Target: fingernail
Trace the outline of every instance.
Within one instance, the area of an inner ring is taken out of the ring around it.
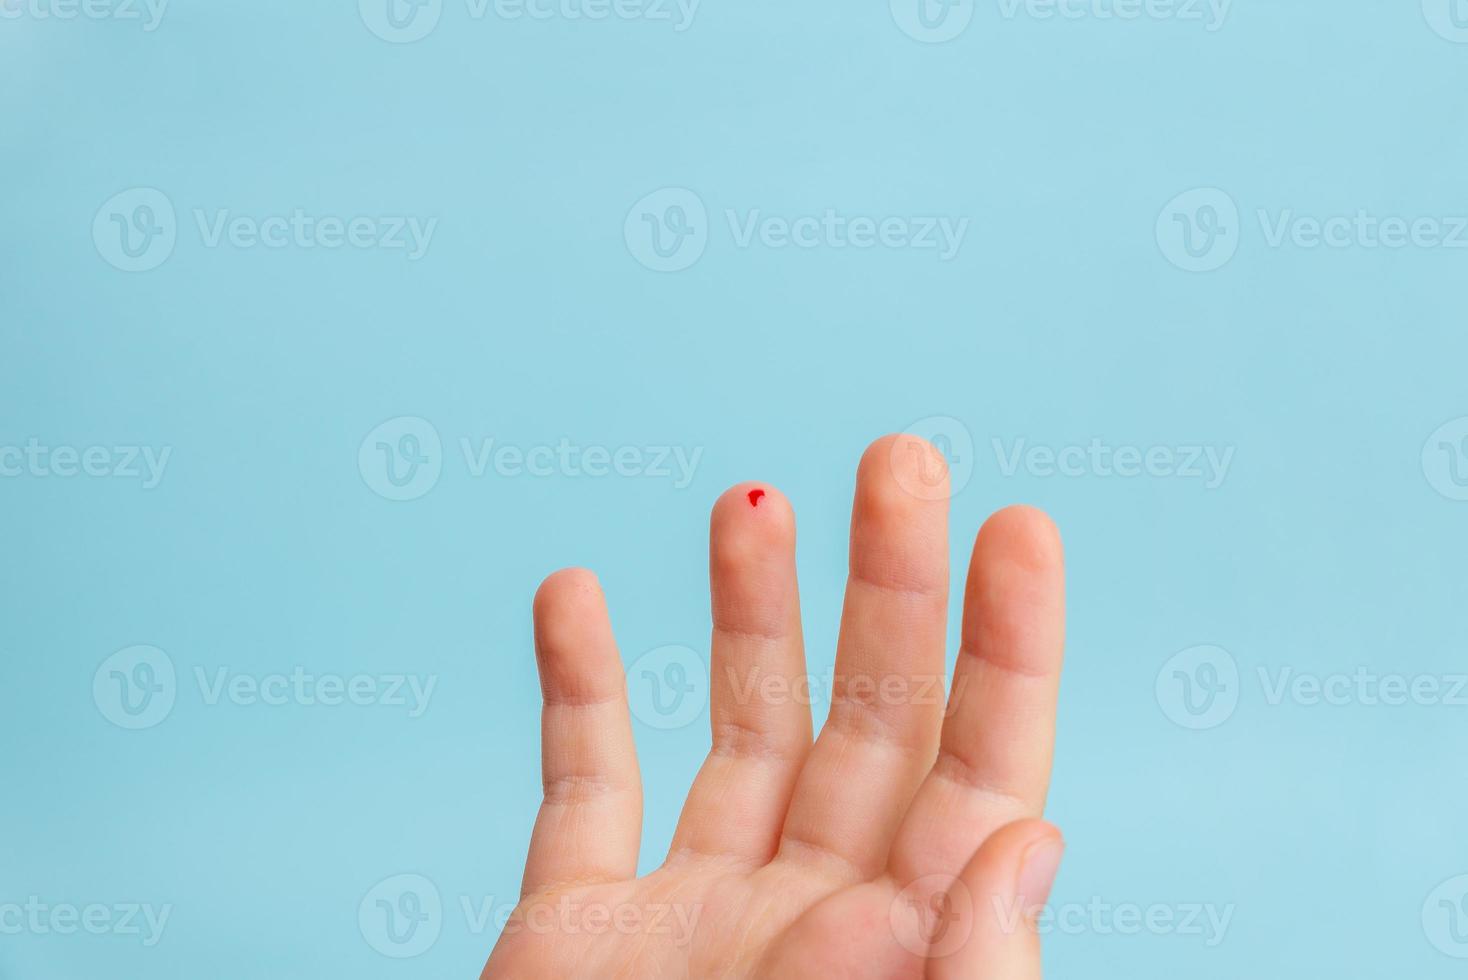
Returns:
[[[1065,850],[1065,843],[1060,837],[1047,837],[1029,846],[1023,855],[1018,883],[1018,897],[1021,907],[1028,910],[1044,905],[1048,899]]]

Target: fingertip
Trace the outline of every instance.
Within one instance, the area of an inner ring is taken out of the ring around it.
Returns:
[[[588,569],[579,567],[567,567],[555,571],[542,580],[535,594],[532,605],[537,631],[543,626],[549,626],[567,621],[579,621],[605,614],[605,601],[597,575]]]
[[[928,441],[908,434],[891,434],[874,441],[864,453],[858,469],[852,519],[851,572],[866,581],[902,591],[946,595],[948,559],[947,528],[947,464]]]
[[[554,571],[543,579],[536,591],[534,602],[536,608],[553,608],[555,605],[576,600],[577,596],[583,596],[589,593],[599,597],[601,593],[598,578],[594,572],[584,567],[566,567]]]
[[[1027,909],[1037,909],[1048,901],[1066,846],[1064,838],[1058,828],[1047,823],[1025,846],[1020,858],[1020,864],[1015,894],[1020,905]]]
[[[1000,976],[1039,977],[1040,949],[1034,918],[1047,901],[1064,849],[1064,840],[1058,828],[1041,819],[1027,818],[1007,824],[989,836],[965,867],[953,889],[976,911],[973,927],[952,952],[957,955],[937,965],[936,975],[940,980],[969,975],[982,963]]]
[[[756,481],[747,481],[735,485],[723,493],[715,503],[711,513],[711,534],[716,541],[727,537],[752,538],[765,544],[780,545],[793,544],[795,527],[793,507],[783,493],[770,484]]]
[[[928,503],[946,501],[950,495],[948,460],[929,440],[907,433],[892,433],[879,438],[869,445],[862,457],[858,470],[858,485],[873,495],[872,502],[879,504],[889,497],[892,503],[911,505],[915,501]]]
[[[716,501],[711,516],[710,543],[711,604],[716,627],[771,636],[787,634],[798,628],[799,609],[795,567],[795,524],[792,506],[782,493],[767,483],[747,482],[733,486]]]
[[[1021,504],[1007,506],[994,513],[984,523],[975,542],[975,550],[991,551],[1032,570],[1043,570],[1056,567],[1063,563],[1063,546],[1059,529],[1049,515],[1039,508]]]
[[[960,875],[965,887],[980,900],[993,899],[1018,902],[1026,910],[1045,903],[1066,843],[1062,834],[1056,826],[1040,818],[1026,818],[1004,825],[988,837]]]
[[[548,698],[561,699],[598,698],[614,691],[622,675],[610,627],[605,600],[596,575],[588,569],[571,567],[559,570],[546,577],[538,589],[533,602],[535,645],[544,690]]]

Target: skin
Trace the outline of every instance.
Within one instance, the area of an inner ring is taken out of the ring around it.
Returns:
[[[1064,845],[1057,829],[1040,819],[1050,775],[1063,640],[1063,556],[1058,532],[1043,512],[1014,506],[991,515],[977,535],[966,577],[959,655],[945,706],[943,689],[949,581],[946,463],[927,442],[900,434],[873,443],[859,465],[852,519],[849,571],[829,717],[814,742],[808,702],[766,679],[797,681],[806,673],[795,566],[795,523],[789,501],[769,484],[738,484],[716,502],[710,523],[712,748],[689,793],[667,859],[655,872],[637,878],[642,799],[622,666],[597,579],[585,569],[562,569],[543,582],[534,601],[536,651],[545,703],[542,720],[544,797],[530,845],[520,901],[486,967],[483,978],[903,978],[1033,980],[1042,975],[1033,915],[1045,900]]]

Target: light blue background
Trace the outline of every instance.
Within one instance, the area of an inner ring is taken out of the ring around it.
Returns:
[[[936,415],[959,418],[974,441],[972,481],[953,499],[952,549],[961,558],[986,513],[1014,500],[1048,508],[1067,536],[1070,628],[1051,815],[1071,843],[1054,901],[1235,906],[1223,943],[1186,935],[1056,934],[1046,947],[1054,977],[1459,977],[1464,965],[1428,941],[1422,906],[1437,885],[1468,871],[1466,707],[1268,704],[1256,672],[1451,674],[1465,669],[1463,545],[1468,505],[1439,493],[1423,466],[1423,445],[1441,424],[1468,415],[1465,250],[1269,247],[1255,212],[1419,218],[1468,215],[1468,46],[1438,36],[1416,3],[1235,2],[1220,30],[1192,20],[1041,19],[988,0],[953,41],[923,44],[900,31],[887,4],[704,0],[689,30],[644,20],[474,20],[453,0],[428,38],[398,45],[372,35],[351,1],[174,0],[156,31],[122,20],[1,19],[0,445],[172,447],[164,481],[23,475],[2,479],[0,902],[172,904],[164,939],[150,949],[131,936],[0,935],[3,980],[475,976],[495,939],[466,925],[458,899],[513,901],[538,795],[537,701],[528,601],[540,577],[567,563],[594,567],[608,592],[624,659],[670,643],[707,653],[706,515],[717,493],[739,479],[771,480],[794,500],[812,669],[829,668],[843,582],[849,499],[857,456],[872,438]],[[301,209],[316,215],[438,217],[429,252],[205,247],[193,209],[262,216]],[[972,222],[961,251],[736,247],[724,210],[778,215],[965,216]],[[193,672],[310,672],[437,675],[431,708],[207,705]],[[695,479],[470,476],[460,441],[702,448]],[[992,444],[1233,447],[1227,480],[1004,474]],[[161,725],[137,732],[113,726],[92,700],[92,675],[111,653],[137,643],[161,647],[179,670],[177,704]],[[358,904],[378,881],[403,872],[428,876],[446,903],[439,940],[417,960],[379,956],[358,927]],[[161,189],[179,212],[177,249],[158,269],[127,274],[104,262],[91,227],[105,200],[134,186]],[[1197,732],[1172,723],[1157,701],[1156,678],[1169,656],[1202,643],[1224,646],[1241,670],[1239,707],[1222,725]],[[709,209],[708,250],[685,272],[649,272],[623,238],[633,202],[664,187],[690,188]],[[385,501],[358,472],[358,444],[381,421],[424,417],[443,438],[442,478],[419,500]],[[1153,230],[1169,199],[1198,187],[1223,189],[1242,214],[1234,258],[1210,273],[1176,268]],[[637,726],[647,805],[643,866],[656,866],[706,744],[702,721],[679,732]]]

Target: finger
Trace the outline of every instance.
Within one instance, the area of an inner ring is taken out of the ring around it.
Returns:
[[[926,441],[902,434],[877,440],[866,452],[859,466],[852,521],[849,577],[839,639],[830,715],[801,773],[781,841],[781,857],[830,864],[847,876],[870,878],[884,867],[893,833],[920,780],[933,762],[941,719],[948,578],[946,464]],[[934,471],[941,483],[936,493],[913,493],[910,489]]]
[[[567,568],[550,576],[540,587],[534,601],[535,643],[544,701],[542,720],[542,760],[544,799],[534,827],[521,894],[544,891],[561,885],[628,879],[636,875],[641,826],[641,787],[629,716],[624,673],[614,641],[602,592],[592,572]]]
[[[670,859],[684,853],[730,855],[761,866],[773,856],[794,783],[811,743],[811,712],[803,681],[805,670],[795,559],[794,512],[785,497],[766,485],[749,483],[733,487],[716,502],[711,518],[710,573],[712,615],[711,692],[712,749],[691,789],[672,844]]]
[[[927,980],[967,980],[976,976],[996,980],[1041,980],[1041,948],[1034,917],[1047,901],[1064,849],[1064,842],[1056,828],[1039,820],[1024,820],[1005,826],[987,839],[951,888],[941,907],[970,910],[969,916],[955,916],[939,934],[929,953]]]
[[[966,587],[961,643],[937,760],[917,794],[893,845],[891,871],[903,883],[931,874],[953,874],[996,828],[1013,820],[1042,814],[1050,774],[1057,698],[1064,641],[1063,555],[1058,531],[1042,511],[1013,506],[992,515],[980,531],[973,550]]]

